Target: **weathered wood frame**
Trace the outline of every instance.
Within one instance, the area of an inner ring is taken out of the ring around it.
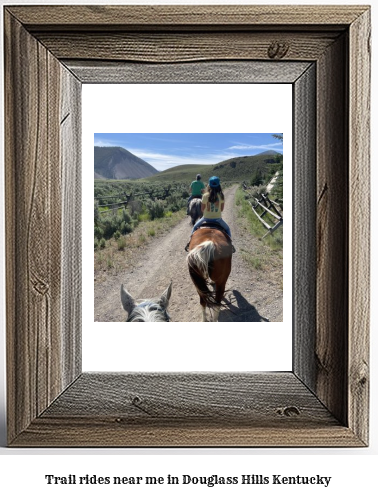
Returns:
[[[7,6],[4,10],[5,34],[5,149],[7,300],[7,384],[8,444],[14,446],[368,446],[369,346],[369,198],[359,196],[369,184],[370,28],[369,6],[190,6]],[[81,373],[80,217],[80,90],[84,81],[205,81],[214,82],[215,73],[225,81],[265,81],[268,68],[293,85],[295,123],[294,164],[295,203],[294,238],[294,319],[293,372],[283,373],[201,373],[111,374]],[[254,69],[239,71],[236,66],[253,61]],[[300,74],[294,73],[298,63],[307,66]]]

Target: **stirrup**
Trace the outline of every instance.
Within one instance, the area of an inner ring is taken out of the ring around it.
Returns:
[[[232,253],[235,253],[236,251],[235,247],[232,245]]]
[[[190,240],[186,245],[185,247],[185,251],[188,252],[189,252],[189,250]]]

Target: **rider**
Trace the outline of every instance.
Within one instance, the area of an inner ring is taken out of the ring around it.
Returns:
[[[231,237],[230,229],[226,222],[222,218],[222,212],[224,208],[225,200],[221,186],[219,177],[214,176],[210,178],[205,194],[203,194],[201,208],[203,213],[203,217],[197,221],[193,227],[192,233],[204,222],[210,221],[216,222],[223,227],[227,234]]]
[[[196,180],[192,182],[190,187],[191,191],[191,195],[188,199],[187,204],[187,215],[189,215],[189,207],[190,201],[194,198],[201,198],[203,193],[205,189],[205,185],[201,179],[201,175],[197,173],[196,178]]]
[[[202,198],[201,209],[203,213],[203,217],[194,224],[191,235],[204,222],[217,222],[225,231],[231,239],[231,232],[229,227],[226,222],[222,218],[222,212],[224,208],[225,198],[221,186],[219,177],[214,176],[209,179],[209,182],[205,192]],[[188,250],[189,242],[185,249]],[[235,250],[233,246],[233,253]]]

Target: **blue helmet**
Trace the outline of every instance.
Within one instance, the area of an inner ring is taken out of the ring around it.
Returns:
[[[209,179],[209,184],[211,188],[215,188],[220,186],[220,181],[219,177],[214,176]]]

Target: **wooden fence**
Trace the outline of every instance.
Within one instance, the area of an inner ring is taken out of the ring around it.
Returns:
[[[131,201],[137,197],[148,195],[151,200],[164,200],[176,191],[183,190],[189,190],[189,185],[182,184],[177,186],[170,186],[166,188],[154,189],[150,189],[143,192],[131,192],[129,195],[125,192],[120,192],[113,195],[103,196],[94,197],[94,200],[116,199],[120,199],[122,200],[112,203],[98,204],[98,208],[107,208],[107,210],[101,210],[101,213],[105,213],[111,210],[115,211],[116,210],[122,207],[126,207]],[[227,181],[222,183],[223,187],[227,187],[227,186],[232,184],[231,182]]]
[[[263,237],[264,238],[269,235],[273,234],[279,227],[283,225],[283,216],[280,205],[274,201],[270,199],[268,194],[262,194],[257,198],[252,196],[254,203],[248,200],[252,210],[258,219],[262,224],[268,231]],[[273,225],[268,224],[268,222],[263,218],[268,214],[273,218],[278,221]],[[244,191],[248,191],[248,188],[244,182],[242,185]],[[262,209],[262,212],[259,214],[256,209]]]
[[[114,203],[108,203],[98,204],[98,208],[107,208],[107,210],[101,210],[101,214],[112,210],[114,211],[122,207],[126,208],[129,203],[134,199],[141,196],[147,196],[151,199],[165,200],[169,196],[178,190],[187,188],[187,186],[171,186],[167,188],[157,189],[156,190],[152,189],[142,192],[132,192],[128,194],[124,192],[117,193],[113,195],[103,196],[94,197],[94,200],[117,199],[121,199]]]

